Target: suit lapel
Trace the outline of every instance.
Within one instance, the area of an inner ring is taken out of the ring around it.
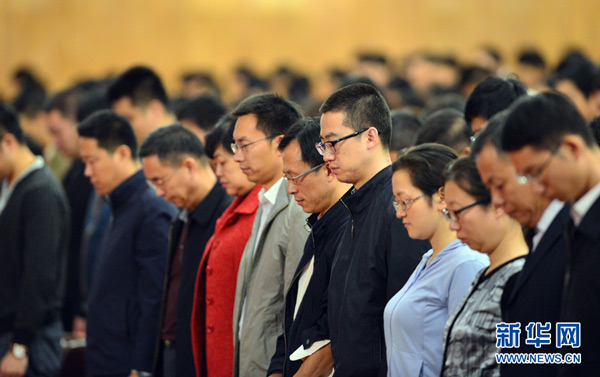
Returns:
[[[553,245],[558,241],[563,234],[564,228],[569,215],[569,206],[565,205],[557,214],[543,236],[534,252],[529,254],[523,269],[518,277],[514,287],[511,292],[509,302],[513,301],[522,287],[525,284],[541,262],[551,250]]]

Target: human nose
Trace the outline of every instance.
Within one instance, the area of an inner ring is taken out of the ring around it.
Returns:
[[[451,219],[449,222],[449,229],[454,231],[458,231],[460,229],[460,225],[459,225],[457,220]]]
[[[156,195],[159,197],[164,197],[165,195],[165,190],[162,188],[158,186],[155,187],[156,191]]]
[[[501,193],[496,189],[492,189],[491,192],[491,201],[494,207],[499,208],[500,208],[504,205],[505,201]]]
[[[242,151],[240,150],[242,149],[237,149],[233,156],[234,161],[240,163],[238,162],[242,162],[244,160]]]
[[[290,179],[287,180],[288,188],[288,194],[292,195],[298,192],[297,187],[295,183]]]
[[[85,176],[89,178],[92,174],[92,169],[89,164],[85,164],[84,175]]]

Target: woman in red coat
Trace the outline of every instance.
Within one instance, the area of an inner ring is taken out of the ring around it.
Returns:
[[[205,147],[207,154],[214,164],[216,174],[229,195],[237,197],[217,221],[214,234],[207,243],[199,268],[197,276],[191,327],[194,358],[198,377],[213,376],[217,377],[231,376],[233,369],[233,338],[232,327],[234,302],[238,269],[241,257],[247,241],[251,233],[252,226],[258,206],[258,193],[262,187],[247,180],[246,176],[234,160],[229,146],[233,141],[233,129],[235,125],[235,119],[228,116],[220,121],[215,128],[207,133]]]

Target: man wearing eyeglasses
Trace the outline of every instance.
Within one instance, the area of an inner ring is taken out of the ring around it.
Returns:
[[[193,377],[206,375],[201,371],[196,371],[192,349],[192,342],[190,330],[197,274],[206,244],[214,232],[217,220],[231,203],[232,199],[218,182],[205,154],[203,145],[195,133],[179,124],[174,124],[156,129],[149,134],[141,145],[139,154],[142,159],[144,173],[150,184],[155,187],[157,195],[181,208],[179,214],[172,223],[169,235],[170,241],[163,295],[160,326],[160,341],[156,347],[153,377]]]
[[[95,112],[77,127],[80,138],[80,155],[86,166],[85,173],[98,193],[105,196],[111,207],[111,219],[105,234],[104,242],[95,262],[95,273],[89,294],[86,355],[86,373],[92,376],[118,376],[143,377],[151,375],[160,314],[160,307],[167,252],[169,225],[175,213],[174,207],[156,196],[146,181],[137,157],[137,144],[133,130],[127,119],[109,110]]]
[[[303,255],[294,275],[285,303],[284,332],[278,337],[277,350],[271,359],[268,376],[328,376],[331,372],[333,365],[327,316],[327,292],[333,259],[341,236],[349,219],[347,211],[339,200],[351,186],[340,182],[331,173],[314,146],[319,140],[320,127],[318,118],[307,118],[298,122],[287,132],[279,145],[279,149],[283,155],[283,169],[288,191],[307,214],[311,214],[306,223],[311,233],[306,242]]]
[[[410,239],[402,222],[396,218],[392,205],[392,176],[389,149],[391,133],[391,121],[389,108],[380,93],[370,85],[354,84],[335,91],[321,107],[321,142],[315,145],[338,180],[354,186],[340,199],[350,215],[350,221],[343,235],[333,263],[329,291],[328,315],[334,366],[336,376],[385,376],[387,371],[386,362],[386,352],[383,327],[383,313],[386,303],[404,284],[429,246],[429,242]]]
[[[513,275],[506,284],[501,302],[503,322],[520,323],[523,330],[530,322],[552,323],[553,328],[559,320],[567,254],[563,230],[569,216],[569,206],[560,201],[539,195],[529,183],[520,183],[516,176],[516,171],[510,160],[508,153],[502,150],[500,135],[509,112],[505,111],[493,116],[479,134],[471,149],[471,153],[475,156],[478,170],[483,181],[490,190],[493,204],[515,219],[526,228],[525,235],[530,247],[530,252],[520,274]],[[555,376],[558,369],[556,364],[504,364],[500,366],[502,376],[528,376],[532,375]],[[522,330],[519,347],[503,349],[507,353],[555,353],[561,351],[552,344],[537,348],[526,343],[527,332]]]
[[[263,186],[259,194],[259,208],[254,221],[252,231],[242,256],[238,273],[233,321],[234,341],[234,376],[265,376],[272,356],[275,352],[277,337],[283,330],[284,296],[288,290],[300,258],[308,233],[304,228],[306,215],[287,192],[282,176],[282,158],[278,147],[283,135],[302,116],[296,105],[274,94],[259,94],[246,98],[231,114],[237,117],[232,148],[235,160],[249,180]]]
[[[565,233],[568,262],[566,269],[560,321],[580,323],[580,348],[562,347],[561,351],[567,353],[581,353],[581,364],[567,364],[559,366],[559,376],[596,376],[600,367],[600,323],[597,318],[600,311],[600,275],[597,270],[600,262],[600,150],[588,126],[573,104],[561,95],[549,92],[521,100],[512,107],[502,132],[502,148],[507,150],[519,176],[519,182],[531,184],[539,194],[571,203],[570,218]]]

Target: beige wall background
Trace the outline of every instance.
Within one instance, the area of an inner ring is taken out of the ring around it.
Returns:
[[[346,65],[358,49],[382,50],[392,57],[400,57],[419,48],[454,53],[465,60],[479,44],[489,42],[499,47],[510,62],[516,50],[523,45],[537,45],[553,63],[565,48],[571,45],[582,47],[596,60],[600,60],[600,1],[596,0],[0,0],[0,92],[7,96],[12,94],[11,74],[16,67],[23,65],[31,66],[52,90],[71,84],[76,79],[118,72],[135,63],[149,64],[161,74],[171,92],[176,90],[179,76],[184,69],[203,69],[213,72],[222,82],[239,62],[249,62],[264,74],[280,62],[292,63],[294,67],[315,75],[332,65]]]

